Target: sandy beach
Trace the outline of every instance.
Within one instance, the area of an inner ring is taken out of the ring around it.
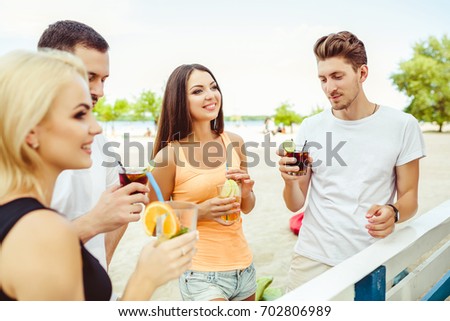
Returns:
[[[246,142],[258,142],[258,147],[248,149],[252,154],[252,159],[260,159],[258,166],[252,166],[249,170],[250,175],[255,181],[256,206],[250,214],[243,216],[244,225],[244,231],[254,256],[254,261],[257,272],[257,277],[270,276],[274,278],[272,287],[280,287],[284,289],[291,256],[297,236],[292,233],[289,228],[289,218],[295,214],[285,207],[282,197],[283,182],[276,165],[278,158],[275,153],[275,146],[269,149],[261,147],[264,137],[262,133],[257,133],[244,127],[226,129],[240,134]],[[419,200],[419,210],[417,216],[422,214],[450,198],[450,133],[444,133],[424,132],[426,147],[427,157],[421,160],[420,165]],[[115,253],[109,269],[109,273],[112,279],[114,292],[120,295],[123,291],[129,276],[134,267],[142,246],[151,239],[145,233],[141,222],[130,224]],[[181,300],[178,290],[178,281],[174,280],[157,290],[151,300]],[[129,154],[130,164],[135,166],[142,152],[135,147],[128,151],[123,148],[119,149],[119,153],[123,156]],[[271,141],[275,142],[277,146],[283,141],[296,135],[288,133],[272,136]],[[147,157],[148,149],[147,143],[154,138],[131,137],[130,141],[139,142],[146,147],[144,152]],[[121,142],[117,137],[112,139]]]

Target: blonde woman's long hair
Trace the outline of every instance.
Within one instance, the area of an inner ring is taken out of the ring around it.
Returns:
[[[30,131],[42,121],[50,111],[50,107],[62,87],[72,80],[75,74],[79,74],[87,81],[87,73],[81,60],[70,53],[54,50],[44,50],[39,52],[19,51],[14,51],[0,57],[0,195],[0,199],[12,192],[35,192],[43,197],[44,193],[36,174],[42,165],[41,159],[36,150],[29,146],[26,142],[26,138]]]

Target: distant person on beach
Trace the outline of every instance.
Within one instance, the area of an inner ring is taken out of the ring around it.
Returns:
[[[264,122],[264,134],[271,133],[272,135],[276,135],[277,132],[281,132],[282,131],[278,129],[280,128],[275,128],[275,125],[273,119],[274,118],[268,117],[267,116]]]
[[[106,162],[110,164],[113,160],[106,158],[102,150],[103,146],[107,141],[104,135],[100,134],[95,136],[94,140],[91,146],[93,163],[90,169],[64,171],[58,178],[52,200],[51,207],[66,215],[72,220],[81,239],[92,254],[107,268],[115,250],[129,223],[139,221],[142,208],[137,202],[148,203],[148,197],[144,194],[149,191],[148,187],[139,183],[132,183],[120,189],[119,178],[117,167],[106,167],[101,163]],[[91,27],[76,21],[65,20],[54,23],[46,29],[39,40],[38,48],[51,48],[71,52],[80,58],[87,68],[89,77],[89,87],[94,107],[99,98],[104,96],[103,86],[109,75],[109,46],[105,39]]]
[[[163,99],[161,115],[153,152],[155,164],[153,174],[160,186],[165,200],[186,201],[198,204],[199,208],[198,228],[200,239],[197,245],[198,252],[194,258],[192,268],[182,275],[179,282],[182,298],[186,300],[218,300],[222,301],[255,300],[256,276],[250,248],[244,236],[240,212],[249,213],[255,205],[255,197],[252,190],[254,183],[247,171],[242,138],[234,133],[224,131],[223,101],[220,88],[211,71],[202,65],[193,64],[180,66],[173,71],[168,80]],[[224,183],[228,179],[241,183],[241,204],[233,197],[218,198],[217,186]],[[152,190],[149,198],[156,201],[156,196]],[[226,221],[231,216],[237,217],[236,221]]]
[[[145,133],[144,136],[145,137],[151,137],[151,132],[149,128],[147,128]]]
[[[264,121],[264,129],[263,133],[266,134],[270,132],[269,127],[269,125],[270,117],[266,117]]]
[[[85,169],[91,166],[91,147],[95,136],[102,132],[92,113],[92,101],[88,86],[88,75],[82,61],[70,53],[59,51],[33,52],[16,51],[0,57],[0,175],[2,179],[0,193],[0,300],[56,300],[110,300],[112,291],[111,282],[106,271],[99,262],[84,246],[73,224],[57,212],[49,208],[58,175],[65,169]],[[154,241],[144,246],[123,294],[122,300],[148,300],[157,287],[178,276],[190,266],[197,235],[193,231],[156,247]]]
[[[288,275],[288,291],[292,290],[367,247],[378,239],[386,237],[394,231],[396,223],[404,222],[414,216],[418,207],[419,159],[425,156],[424,140],[417,120],[409,114],[369,101],[364,93],[363,84],[368,76],[367,56],[363,42],[350,32],[344,31],[319,38],[313,48],[317,60],[318,74],[322,89],[329,100],[332,108],[304,120],[299,128],[295,141],[297,145],[307,144],[313,164],[305,176],[292,176],[288,174],[299,169],[293,165],[297,159],[284,156],[284,152],[280,152],[279,169],[285,184],[283,195],[287,208],[296,213],[306,204],[304,217]]]
[[[269,118],[268,123],[268,130],[271,134],[275,136],[277,133],[278,132],[276,126],[275,128],[275,124],[273,118]]]

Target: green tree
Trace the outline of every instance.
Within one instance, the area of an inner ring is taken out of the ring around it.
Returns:
[[[149,114],[154,121],[156,125],[159,118],[161,110],[162,98],[158,96],[150,90],[142,92],[133,106],[132,105],[133,114],[132,116],[133,120],[145,120]]]
[[[113,113],[114,117],[113,121],[118,119],[131,111],[131,106],[129,102],[125,99],[119,99],[117,100],[116,100],[113,106]]]
[[[422,41],[415,44],[413,48],[414,52],[411,59],[400,63],[398,72],[391,75],[391,79],[400,91],[404,93],[411,98],[410,104],[406,107],[405,111],[410,113],[418,119],[427,122],[436,122],[439,126],[439,132],[442,132],[443,125],[450,120],[450,39],[445,35],[440,42],[436,37],[429,37],[427,41]]]
[[[102,97],[95,106],[95,113],[98,120],[106,123],[105,132],[107,131],[107,127],[110,122],[112,123],[112,130],[114,133],[114,122],[124,115],[129,112],[130,108],[129,102],[125,99],[117,99],[113,105],[106,103],[106,100]]]
[[[287,126],[290,126],[291,130],[291,134],[293,131],[292,125],[295,123],[301,123],[303,119],[302,118],[302,117],[293,110],[293,106],[290,104],[285,102],[280,105],[275,111],[274,120],[276,124],[283,124]]]
[[[103,98],[99,99],[94,108],[94,113],[96,116],[97,120],[105,123],[104,131],[106,132],[107,131],[109,122],[113,120],[114,118],[113,113],[113,109],[111,105],[107,103],[104,97],[101,97]]]
[[[94,110],[93,110],[97,120],[100,121],[104,122],[108,122],[110,121],[112,117],[111,112],[112,114],[112,107],[111,105],[106,103],[106,101],[104,97],[100,98],[94,107]]]

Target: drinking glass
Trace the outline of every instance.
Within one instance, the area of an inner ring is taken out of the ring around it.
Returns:
[[[187,202],[179,201],[168,201],[164,203],[169,205],[173,211],[176,217],[169,217],[168,213],[158,216],[156,220],[156,235],[159,241],[164,241],[181,235],[197,229],[198,206],[196,204]]]

